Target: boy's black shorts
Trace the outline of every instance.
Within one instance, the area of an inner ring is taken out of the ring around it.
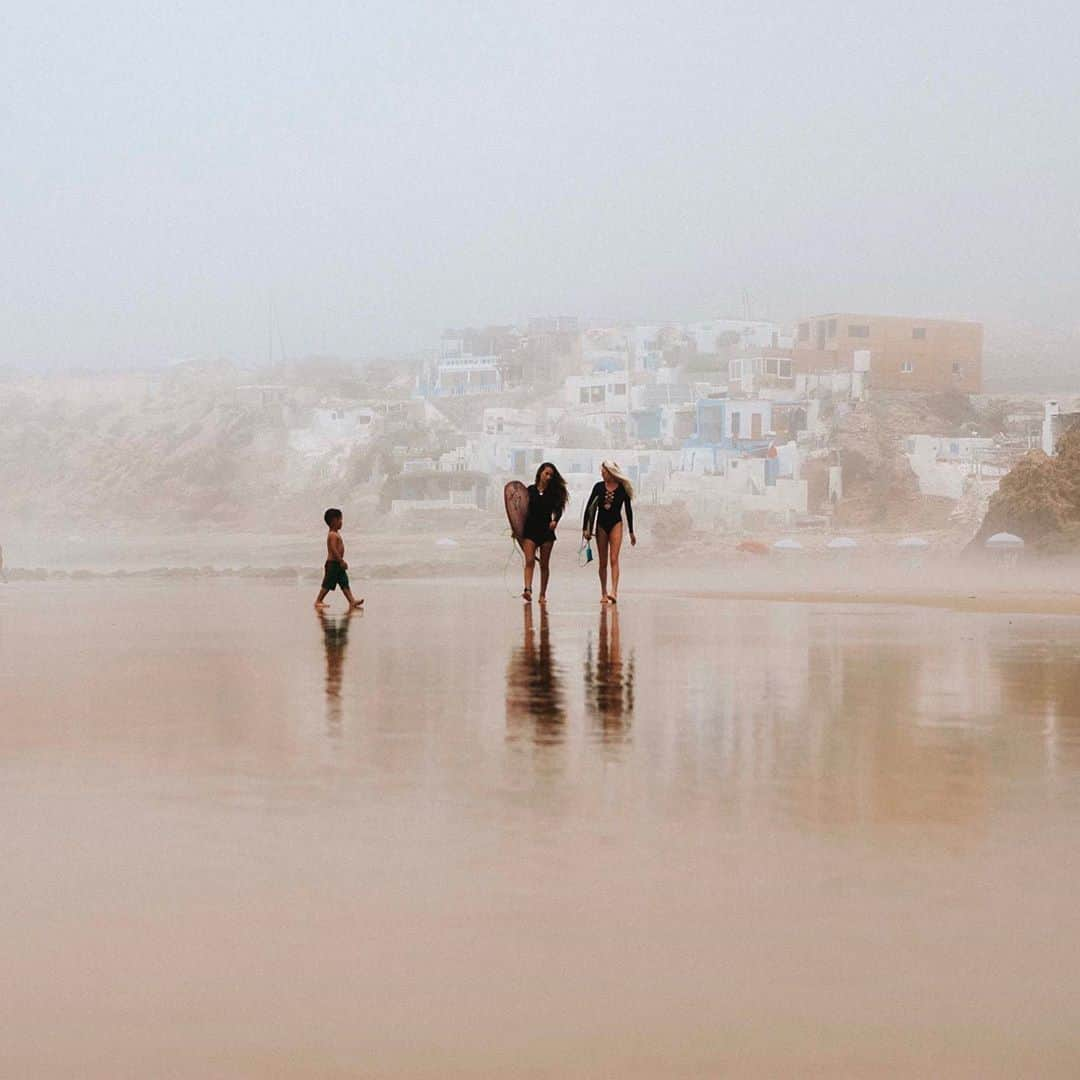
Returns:
[[[324,577],[321,588],[327,591],[332,591],[339,586],[344,590],[349,588],[349,580],[347,572],[340,562],[334,561],[326,561],[324,569]]]

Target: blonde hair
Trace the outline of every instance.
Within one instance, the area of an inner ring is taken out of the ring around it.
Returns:
[[[627,498],[632,500],[634,496],[633,486],[629,478],[623,471],[617,462],[610,460],[604,460],[601,464],[601,468],[609,473],[613,479],[619,482],[624,489]]]

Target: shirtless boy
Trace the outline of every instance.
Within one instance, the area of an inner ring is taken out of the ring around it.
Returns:
[[[329,592],[340,586],[351,610],[363,606],[363,598],[356,600],[351,592],[347,571],[348,565],[344,558],[345,548],[340,532],[343,521],[342,510],[330,507],[324,514],[324,520],[328,526],[327,545],[327,558],[324,568],[324,577],[320,591],[314,605],[315,609],[324,609],[328,606],[324,601]]]

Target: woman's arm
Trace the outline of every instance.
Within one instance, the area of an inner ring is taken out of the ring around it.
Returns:
[[[632,500],[623,488],[627,523],[629,532],[633,539],[634,534]]]

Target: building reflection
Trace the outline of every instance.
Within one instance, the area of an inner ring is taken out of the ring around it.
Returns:
[[[1011,719],[1014,731],[1026,737],[1011,750],[1011,760],[1018,761],[1022,750],[1032,764],[1040,764],[1053,782],[1071,780],[1080,770],[1080,647],[1068,639],[1070,628],[1063,628],[1061,640],[1026,642],[1014,635],[999,641],[992,654],[993,667],[1000,682],[1003,710]]]
[[[628,736],[634,705],[634,661],[632,653],[625,665],[622,654],[618,610],[608,605],[602,605],[596,644],[591,639],[587,649],[584,674],[586,708],[596,731],[603,741],[614,743],[624,740]]]
[[[506,681],[507,689],[506,699],[507,739],[531,738],[537,745],[548,745],[562,742],[565,736],[565,697],[551,643],[549,620],[546,609],[540,608],[538,641],[532,604],[525,604],[523,608],[522,644],[513,650],[508,664]]]

